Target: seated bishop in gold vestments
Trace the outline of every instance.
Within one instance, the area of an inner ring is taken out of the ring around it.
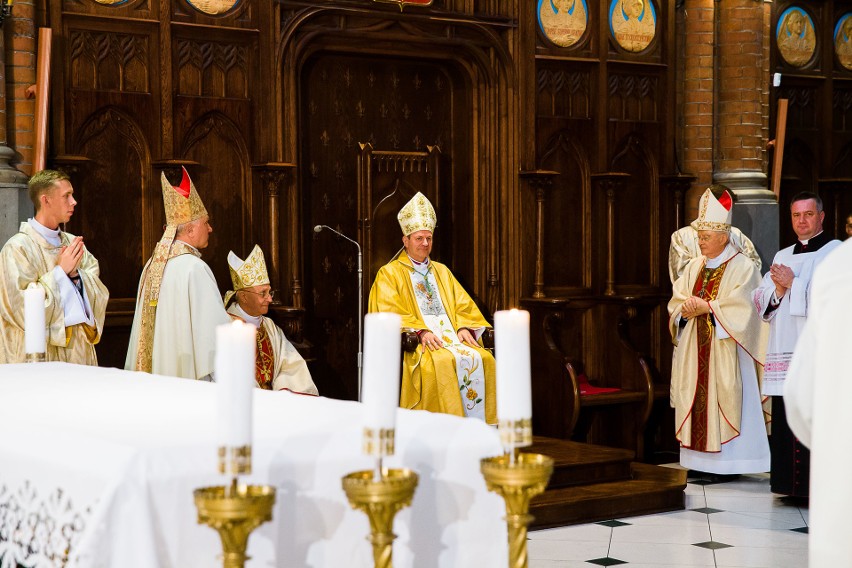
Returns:
[[[24,320],[24,292],[28,286],[40,286],[45,291],[46,360],[80,364],[97,365],[95,346],[101,338],[109,292],[99,277],[99,263],[83,244],[83,238],[62,231],[59,224],[69,222],[77,203],[73,196],[73,188],[67,175],[54,170],[43,170],[33,175],[29,182],[29,194],[35,209],[35,217],[20,225],[19,231],[9,239],[0,252],[0,363],[19,363],[25,361]]]
[[[269,390],[288,390],[302,394],[318,395],[318,391],[313,381],[304,359],[287,339],[283,331],[270,319],[265,316],[273,299],[273,295],[263,254],[259,246],[255,246],[244,262],[231,251],[228,256],[229,269],[234,291],[228,291],[224,300],[225,307],[232,318],[241,320],[254,326],[258,331],[256,335],[256,382],[258,388]]]
[[[417,193],[397,215],[403,234],[403,249],[398,256],[379,270],[370,292],[369,312],[398,312],[402,317],[402,326],[417,331],[420,344],[414,353],[404,353],[400,399],[400,407],[475,417],[492,424],[496,423],[495,363],[492,355],[476,342],[489,325],[472,299],[446,266],[429,258],[436,219],[434,208],[424,195]]]

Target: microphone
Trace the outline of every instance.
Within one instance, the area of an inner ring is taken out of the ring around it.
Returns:
[[[360,256],[361,252],[361,247],[359,243],[333,228],[327,225],[315,225],[313,229],[315,233],[320,233],[323,229],[327,229],[330,231],[356,245],[358,249]]]
[[[358,253],[358,266],[357,270],[358,274],[358,353],[357,357],[358,373],[358,401],[361,402],[362,384],[362,373],[363,367],[362,363],[363,357],[363,281],[362,258],[362,249],[359,243],[333,228],[327,225],[315,225],[313,229],[314,233],[320,233],[323,229],[327,229],[337,235],[352,243],[357,247]]]

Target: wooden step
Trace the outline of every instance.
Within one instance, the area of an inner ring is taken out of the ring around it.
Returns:
[[[599,446],[558,439],[535,437],[533,446],[524,450],[551,456],[554,460],[554,471],[546,491],[531,501],[530,512],[535,518],[530,528],[547,528],[683,509],[685,500],[686,471],[682,470],[634,462],[634,453],[629,450]]]
[[[548,528],[684,509],[685,499],[686,471],[682,470],[633,462],[631,466],[631,479],[549,489],[532,500],[529,512],[535,517],[530,529]]]
[[[558,439],[539,437],[534,437],[533,446],[523,449],[528,452],[544,454],[554,459],[554,471],[547,489],[553,489],[604,482],[623,481],[631,479],[630,463],[634,458],[634,452],[624,449],[605,447]]]

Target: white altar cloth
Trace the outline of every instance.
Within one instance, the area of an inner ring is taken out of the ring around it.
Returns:
[[[221,546],[217,531],[198,523],[192,489],[228,482],[216,472],[216,393],[214,384],[125,371],[55,363],[0,366],[0,566],[61,566],[62,549],[71,544],[70,567],[204,568],[221,566]],[[254,394],[253,474],[244,478],[247,483],[274,485],[278,493],[272,521],[259,526],[249,539],[249,567],[368,567],[373,565],[366,514],[352,510],[341,487],[341,477],[348,473],[373,467],[371,460],[360,453],[362,407],[359,403],[258,390]],[[480,458],[501,453],[497,431],[479,421],[420,411],[398,411],[396,455],[386,460],[387,467],[409,467],[421,477],[411,506],[398,512],[395,523],[394,564],[401,567],[506,566],[508,553],[503,499],[487,491],[478,467]]]

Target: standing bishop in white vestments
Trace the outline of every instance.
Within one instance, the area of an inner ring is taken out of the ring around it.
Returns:
[[[141,276],[125,369],[192,379],[212,379],[216,341],[215,326],[232,321],[223,306],[215,278],[209,267],[201,258],[201,250],[207,247],[212,228],[209,223],[209,216],[185,168],[181,183],[176,188],[170,184],[163,173],[161,179],[167,226]]]
[[[248,257],[243,261],[231,250],[227,257],[233,290],[227,292],[224,299],[224,305],[231,316],[254,326],[259,331],[256,335],[256,383],[258,388],[269,390],[288,390],[302,394],[318,395],[318,391],[313,381],[304,359],[287,339],[283,331],[269,318],[265,316],[273,299],[273,295],[263,253],[259,246],[255,245]]]
[[[765,326],[751,306],[751,291],[760,283],[760,275],[753,262],[731,245],[729,239],[732,199],[725,191],[718,200],[709,188],[702,196],[699,205],[699,215],[693,225],[698,231],[702,255],[690,261],[673,286],[673,296],[668,306],[670,332],[676,347],[672,370],[671,397],[676,419],[675,432],[681,446],[680,462],[685,468],[717,474],[730,474],[764,472],[770,469],[770,456],[759,385],[759,374],[762,370]]]
[[[814,271],[811,288],[811,302],[807,322],[797,344],[784,385],[787,419],[794,435],[811,450],[811,462],[809,510],[809,566],[814,568],[829,567],[847,567],[852,565],[852,539],[849,534],[848,513],[852,507],[852,487],[843,481],[852,468],[852,455],[844,441],[852,428],[852,413],[849,408],[852,392],[850,373],[852,366],[852,301],[852,241],[847,240],[826,257]]]
[[[59,171],[43,170],[33,175],[28,182],[29,195],[34,205],[35,216],[21,225],[18,233],[9,239],[0,252],[0,363],[19,363],[25,361],[24,322],[24,290],[33,283],[45,291],[46,360],[97,366],[95,347],[102,334],[109,292],[99,277],[99,263],[83,244],[83,238],[61,231],[60,224],[69,222],[77,203],[73,196],[73,188],[67,175]]]
[[[426,410],[479,418],[490,424],[496,424],[495,361],[492,355],[476,342],[488,325],[475,303],[446,266],[430,259],[433,232],[436,224],[435,210],[427,198],[419,192],[399,211],[398,218],[403,234],[403,249],[397,257],[379,270],[370,292],[369,312],[391,312],[401,314],[403,327],[416,330],[420,343],[415,352],[404,354],[400,400],[400,405],[405,408]]]
[[[787,424],[783,396],[783,386],[796,344],[808,317],[811,294],[811,282],[814,270],[826,255],[841,244],[839,240],[831,239],[822,226],[825,215],[821,198],[812,192],[804,192],[795,196],[790,204],[792,225],[798,239],[796,244],[779,251],[775,256],[769,271],[753,294],[753,300],[757,313],[771,325],[763,378],[763,394],[771,397],[773,418],[770,442],[772,455],[771,492],[798,497],[807,497],[809,489],[809,468],[810,458],[808,450],[796,440]]]

